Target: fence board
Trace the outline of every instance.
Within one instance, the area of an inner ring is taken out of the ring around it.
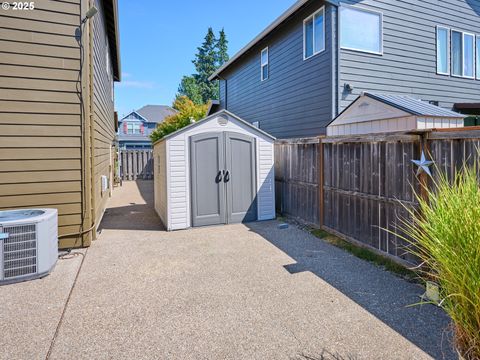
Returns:
[[[120,176],[122,180],[153,179],[153,151],[148,149],[144,150],[119,150],[120,167]]]

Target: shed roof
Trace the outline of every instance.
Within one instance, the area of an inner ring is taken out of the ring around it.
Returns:
[[[440,107],[412,97],[403,95],[383,94],[364,92],[363,95],[374,99],[404,111],[413,115],[421,116],[442,117],[464,118],[462,114],[449,110]]]
[[[223,114],[225,114],[231,117],[250,128],[256,132],[264,135],[273,140],[277,139],[268,133],[254,126],[250,123],[246,121],[225,109],[223,109],[215,113],[184,127],[174,132],[167,135],[153,143],[154,145],[165,140],[169,139],[195,127],[205,122],[215,118]]]
[[[167,117],[178,112],[170,106],[162,105],[147,105],[135,111],[138,114],[144,118],[149,122],[161,123]]]

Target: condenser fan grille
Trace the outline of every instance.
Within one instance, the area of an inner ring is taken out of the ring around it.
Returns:
[[[8,234],[7,238],[3,240],[3,262],[4,278],[5,280],[37,273],[37,250],[36,227],[33,223],[32,225],[25,225],[9,226],[3,227],[3,232]]]

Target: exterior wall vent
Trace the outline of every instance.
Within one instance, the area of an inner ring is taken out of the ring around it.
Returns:
[[[225,126],[227,125],[229,120],[228,121],[228,117],[224,115],[220,115],[219,117],[218,115],[217,121],[220,126]]]

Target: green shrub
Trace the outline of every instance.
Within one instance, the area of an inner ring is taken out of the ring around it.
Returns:
[[[180,96],[176,98],[173,106],[178,112],[165,118],[150,135],[152,142],[156,142],[167,135],[176,131],[188,125],[193,121],[199,120],[205,117],[209,106],[209,104],[195,105],[187,96]]]
[[[435,181],[432,189],[428,190],[425,198],[417,196],[419,207],[418,211],[408,210],[412,219],[403,221],[403,230],[407,236],[405,238],[411,245],[410,251],[421,259],[423,263],[419,274],[426,280],[434,280],[440,285],[441,305],[449,315],[453,321],[455,329],[455,339],[457,348],[465,359],[480,359],[480,192],[477,175],[477,167],[464,167],[457,172],[453,180],[449,180],[442,172]]]

